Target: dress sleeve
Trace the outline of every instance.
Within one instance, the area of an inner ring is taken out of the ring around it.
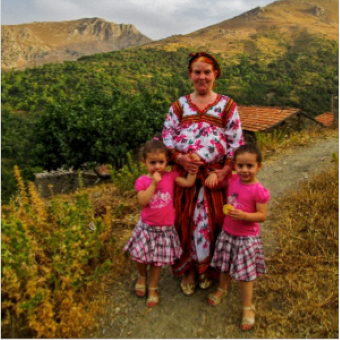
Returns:
[[[224,132],[226,137],[227,145],[227,152],[226,156],[227,160],[227,163],[231,162],[233,159],[234,152],[239,146],[244,144],[243,131],[242,133],[241,123],[237,107],[237,105],[235,105],[226,122],[226,127],[225,125]]]
[[[180,153],[176,151],[174,141],[175,130],[179,127],[180,123],[180,121],[176,113],[174,111],[173,106],[172,104],[166,116],[162,132],[162,136],[165,146],[169,149],[171,153],[170,157],[170,161],[175,161],[180,154]]]
[[[145,180],[144,181],[143,176],[142,176],[138,178],[135,183],[135,188],[137,192],[142,190],[146,190],[147,188]]]
[[[270,198],[270,194],[268,190],[261,185],[258,188],[257,193],[255,199],[256,203],[264,204],[268,202]]]

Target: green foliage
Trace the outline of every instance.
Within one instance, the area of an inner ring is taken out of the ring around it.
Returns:
[[[99,91],[94,90],[85,95],[81,104],[64,100],[56,104],[48,106],[37,119],[35,127],[35,146],[36,162],[47,169],[53,169],[59,167],[73,166],[77,168],[84,162],[109,163],[119,167],[125,163],[126,153],[137,147],[162,129],[167,105],[159,95],[145,91],[137,95],[131,95],[123,94],[117,90],[108,95]]]
[[[121,194],[126,193],[131,194],[131,193],[135,194],[135,188],[134,186],[137,179],[142,175],[147,173],[146,166],[142,163],[136,164],[132,159],[132,158],[129,152],[127,155],[127,163],[120,170],[116,170],[109,166],[111,176],[114,186],[119,189]]]
[[[126,161],[126,152],[133,150],[161,129],[164,116],[171,102],[193,90],[187,75],[188,54],[192,49],[181,48],[176,51],[167,51],[148,49],[123,50],[83,57],[76,62],[66,62],[58,64],[48,64],[23,71],[2,72],[2,107],[4,114],[2,120],[2,153],[9,160],[4,167],[5,173],[2,185],[3,199],[7,200],[15,188],[10,178],[12,164],[17,164],[23,169],[39,166],[48,169],[69,165],[76,167],[85,162],[109,163],[120,168]],[[216,92],[227,94],[241,105],[267,105],[296,107],[313,116],[331,110],[331,95],[338,92],[338,43],[304,35],[298,44],[279,41],[288,51],[283,54],[259,55],[259,53],[232,55],[215,54],[222,66],[222,76],[217,81]],[[274,33],[270,33],[273,39],[282,39]],[[29,177],[33,171],[27,171]]]

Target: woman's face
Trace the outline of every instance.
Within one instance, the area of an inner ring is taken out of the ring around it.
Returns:
[[[216,78],[217,71],[214,71],[212,65],[201,61],[197,61],[192,63],[191,67],[192,71],[190,72],[189,70],[189,76],[194,86],[195,90],[198,94],[205,94],[211,91],[213,88],[214,81]]]

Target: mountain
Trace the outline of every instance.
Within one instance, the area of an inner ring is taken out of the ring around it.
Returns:
[[[224,54],[244,52],[247,53],[256,51],[265,53],[272,52],[286,52],[285,46],[289,45],[294,46],[305,43],[308,37],[317,36],[329,40],[338,40],[338,22],[339,18],[338,4],[338,0],[282,0],[271,3],[265,7],[257,7],[251,10],[233,18],[208,27],[203,28],[189,34],[172,36],[162,40],[152,42],[143,46],[143,48],[152,48],[170,50],[176,50],[181,47],[190,47],[194,50],[201,49],[213,52],[220,52]]]
[[[1,65],[2,69],[6,69],[14,67],[19,69],[52,62],[59,62],[65,60],[75,60],[81,56],[86,55],[117,50],[132,46],[144,44],[152,41],[151,39],[142,34],[132,25],[117,24],[98,18],[86,18],[77,20],[56,22],[36,22],[27,24],[13,25],[1,25],[2,58]]]

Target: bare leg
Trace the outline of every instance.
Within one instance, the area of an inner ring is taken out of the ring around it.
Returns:
[[[158,266],[150,265],[150,276],[148,288],[156,288],[161,272],[161,266]],[[153,290],[149,289],[148,292],[148,296],[151,297],[157,297],[158,295],[157,290]]]
[[[195,266],[191,266],[193,267],[183,275],[182,282],[183,284],[187,284],[196,283],[196,271]]]
[[[232,280],[228,273],[220,273],[219,282],[219,288],[223,290],[227,290],[229,284]],[[216,297],[221,298],[224,293],[220,290],[217,290],[213,293]]]
[[[139,276],[138,274],[137,284],[140,284],[145,285],[146,281],[147,271],[147,265],[142,263],[138,263],[137,261],[137,269]]]
[[[245,307],[250,307],[252,306],[253,292],[253,287],[254,281],[240,281],[240,287],[242,302],[242,306]],[[255,318],[255,312],[252,310],[244,310],[243,308],[243,317],[254,318]],[[244,325],[243,329],[246,330],[252,328],[248,326],[246,328]]]

